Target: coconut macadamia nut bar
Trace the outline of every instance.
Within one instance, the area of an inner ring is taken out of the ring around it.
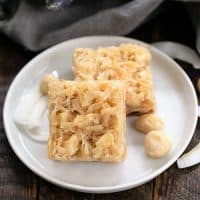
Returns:
[[[107,47],[99,48],[95,50],[88,48],[78,48],[74,50],[73,57],[73,70],[74,76],[76,81],[91,80],[125,80],[127,89],[126,94],[126,110],[127,114],[134,112],[143,113],[147,113],[153,111],[155,108],[155,104],[153,92],[152,76],[151,71],[151,55],[150,51],[146,48],[140,45],[134,44],[121,44],[120,46],[114,47]]]
[[[49,98],[49,114],[50,134],[48,142],[48,155],[50,159],[68,161],[98,161],[117,162],[125,160],[126,150],[125,127],[125,119],[126,115],[125,110],[125,98],[126,90],[124,81],[74,81],[54,80],[48,84],[49,88],[48,94]]]

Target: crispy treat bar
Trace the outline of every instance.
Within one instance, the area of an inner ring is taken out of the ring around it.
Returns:
[[[130,113],[134,112],[145,113],[153,111],[155,107],[155,103],[153,95],[153,91],[151,69],[150,65],[151,61],[151,55],[148,49],[142,46],[134,44],[122,44],[117,47],[111,47],[99,48],[95,50],[87,48],[79,48],[74,50],[73,59],[73,72],[76,80],[80,81],[85,80],[126,80],[127,89],[126,98],[126,112]]]
[[[48,142],[48,155],[50,159],[70,161],[76,160],[83,161],[99,161],[118,162],[125,159],[126,151],[125,128],[125,83],[121,81],[71,81],[57,80],[49,83],[49,114],[50,134]]]

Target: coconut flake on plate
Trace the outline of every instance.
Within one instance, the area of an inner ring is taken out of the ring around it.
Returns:
[[[46,127],[44,130],[41,128],[44,123],[48,125],[48,121],[47,118],[48,114],[47,108],[48,104],[48,100],[47,97],[42,95],[39,88],[40,88],[40,81],[33,89],[29,91],[26,95],[22,96],[19,104],[16,109],[14,116],[14,121],[23,128],[30,137],[35,140],[42,142],[47,141],[48,137],[48,130]],[[55,78],[58,78],[59,76],[56,70],[51,73]],[[45,117],[44,119],[44,117],[45,112],[46,113]]]
[[[195,146],[192,150],[187,153],[186,153],[180,157],[177,161],[178,168],[184,168],[192,166],[197,164],[200,163],[200,142],[199,144]]]

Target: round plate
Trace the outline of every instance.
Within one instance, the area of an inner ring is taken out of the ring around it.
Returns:
[[[194,132],[197,120],[197,100],[195,91],[191,82],[183,70],[170,58],[158,50],[146,44],[133,39],[113,36],[91,36],[67,41],[57,45],[45,51],[29,62],[20,72],[12,83],[7,95],[4,107],[4,123],[7,136],[10,144],[16,154],[25,165],[38,175],[51,182],[63,187],[85,192],[104,193],[124,190],[138,186],[152,179],[161,173],[174,163],[183,152],[190,141]],[[172,137],[173,141],[173,146],[171,151],[166,157],[159,159],[153,159],[146,156],[143,143],[145,136],[132,128],[133,116],[127,117],[127,130],[128,152],[127,158],[124,162],[120,163],[79,162],[71,163],[67,163],[49,160],[47,156],[47,144],[43,144],[32,140],[26,133],[17,128],[13,120],[13,114],[21,96],[32,88],[36,82],[45,74],[57,70],[61,77],[67,79],[72,79],[72,53],[74,48],[81,47],[85,47],[96,48],[100,46],[108,46],[126,43],[138,43],[147,46],[151,49],[153,59],[152,63],[153,79],[157,104],[158,112],[164,121],[166,133]]]

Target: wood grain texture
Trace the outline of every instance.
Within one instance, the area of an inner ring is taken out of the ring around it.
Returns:
[[[156,178],[155,182],[154,195],[154,200],[169,200],[173,199],[178,200],[195,200],[200,199],[200,165],[194,166],[190,168],[182,169],[178,169],[176,165],[175,163],[175,165],[165,172],[160,176]],[[189,146],[186,150],[186,153],[200,141],[200,123],[198,123],[197,129],[193,138]]]
[[[130,199],[147,200],[152,200],[153,198],[153,182],[143,185],[134,189],[129,190],[122,192],[113,193],[107,194],[92,194],[77,192],[64,189],[53,185],[43,180],[39,180],[39,192],[38,190],[39,195],[39,199],[42,200],[48,199],[49,200],[56,200],[65,199],[67,196],[67,200],[74,200],[72,199],[79,200],[110,200],[121,199],[126,200]]]
[[[178,169],[176,164],[175,164],[171,167],[161,175],[157,177],[154,181],[154,185],[153,200],[200,200],[200,165],[196,166],[186,169]],[[155,26],[159,28],[155,28],[157,31],[156,37],[152,36],[152,41],[166,40],[170,40],[182,43],[190,46],[195,49],[195,34],[186,12],[182,7],[183,6],[177,3],[177,7],[171,7],[171,9],[169,5],[165,11],[157,21]],[[195,87],[200,76],[200,70],[194,70],[189,64],[182,62],[178,61],[179,63],[192,80]],[[200,140],[200,123],[199,121],[193,138],[189,146],[186,150],[186,152],[197,144]],[[177,17],[177,10],[179,10],[179,17]],[[181,18],[183,23],[178,20]],[[198,96],[200,94],[197,92]]]
[[[37,187],[38,177],[33,174],[28,168],[24,166],[20,160],[19,160],[11,149],[10,145],[8,143],[3,126],[2,115],[0,115],[0,200],[14,200],[18,199],[21,200],[36,199],[37,195]],[[28,58],[27,54],[24,54],[22,49],[15,44],[13,49],[13,43],[4,36],[0,35],[0,113],[2,113],[3,105],[6,94],[9,86],[19,68],[25,64]]]
[[[19,160],[11,149],[6,138],[1,115],[0,118],[0,200],[30,200],[34,199],[39,200],[102,200],[115,200],[113,199],[125,200],[200,200],[200,165],[188,169],[180,170],[175,164],[162,174],[155,179],[148,183],[136,188],[121,192],[109,194],[92,194],[82,193],[64,189],[47,182],[34,174]],[[181,3],[172,4],[167,2],[161,8],[159,12],[155,14],[160,16],[159,17],[152,19],[142,27],[140,27],[128,35],[128,36],[148,42],[155,42],[161,40],[170,40],[183,43],[195,48],[195,35],[188,17],[184,8]],[[37,54],[28,51],[24,49],[17,44],[6,37],[0,34],[0,111],[2,114],[2,107],[8,87],[14,77],[25,63]],[[184,63],[180,63],[191,78],[196,85],[197,78],[200,76],[200,72],[192,69]],[[200,140],[200,123],[199,123],[192,141],[186,152]],[[177,18],[177,10],[179,11]],[[180,18],[182,19],[180,24]]]
[[[39,179],[38,186],[39,186],[38,195],[38,199],[41,200],[57,200],[61,199],[74,200],[74,192],[70,190],[66,190],[64,189],[51,184],[43,180]]]
[[[143,200],[152,200],[153,198],[153,182],[151,181],[150,183],[146,184],[143,185],[134,189],[132,189],[125,191],[116,193],[108,194],[99,194],[94,196],[94,199],[97,200],[110,200],[121,199],[126,200],[130,199],[130,200],[134,199]]]
[[[2,116],[1,114],[0,123],[0,199],[3,200],[14,200],[18,199],[22,200],[31,199],[35,199],[37,194],[37,177],[30,172],[19,160],[11,149],[4,132],[2,121]],[[8,78],[4,81],[0,80],[0,105],[4,105],[3,104],[4,98],[10,82],[13,77],[6,77]],[[0,107],[0,111],[2,114],[2,106]]]

